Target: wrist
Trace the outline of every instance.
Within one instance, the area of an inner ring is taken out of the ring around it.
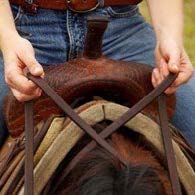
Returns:
[[[165,42],[176,43],[174,44],[178,46],[176,47],[183,48],[183,37],[181,33],[168,32],[166,31],[161,30],[158,32],[156,32],[157,44],[158,45],[162,43],[163,42]]]
[[[8,30],[1,31],[0,36],[0,50],[2,50],[5,44],[10,42],[10,40],[15,40],[15,38],[18,38],[20,36],[17,31],[16,29],[8,29],[10,30],[6,29]]]
[[[178,29],[175,30],[173,27],[169,27],[167,26],[163,28],[162,26],[158,28],[158,27],[155,28],[155,32],[157,40],[157,42],[165,41],[167,40],[171,40],[175,42],[176,42],[177,45],[181,47],[182,45],[183,47],[183,32],[182,28]]]

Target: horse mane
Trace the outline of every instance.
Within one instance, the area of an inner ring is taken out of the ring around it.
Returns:
[[[125,168],[119,168],[118,164],[107,152],[100,149],[97,149],[89,158],[84,161],[80,163],[74,171],[70,180],[69,187],[59,194],[84,195],[105,195],[103,194],[110,195],[121,195],[121,194],[125,195],[129,194],[144,195],[142,194],[149,195],[155,195],[166,194],[164,189],[160,181],[152,167],[146,165],[140,166],[142,165],[136,166],[130,165]]]
[[[81,161],[63,183],[56,194],[87,195],[125,195],[129,194],[142,195],[152,195],[171,194],[171,188],[167,173],[163,167],[153,155],[144,147],[139,144],[135,143],[129,139],[128,134],[124,135],[121,133],[114,133],[108,141],[120,154],[123,158],[129,162],[129,167],[124,167],[120,164],[119,160],[106,151],[100,147],[98,147],[87,155]]]

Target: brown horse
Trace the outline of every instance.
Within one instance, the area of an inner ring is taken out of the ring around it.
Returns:
[[[57,171],[55,176],[50,180],[48,188],[46,186],[48,194],[87,195],[87,194],[94,195],[125,195],[129,194],[144,195],[142,194],[152,195],[172,194],[171,187],[167,172],[162,162],[143,142],[141,136],[123,127],[118,132],[113,134],[108,140],[109,142],[129,164],[128,168],[121,165],[119,160],[103,149],[99,147],[87,154],[69,175],[58,185],[60,175],[63,171],[69,162],[82,147],[90,140],[86,135],[80,141],[73,149],[66,159],[62,162]],[[107,121],[95,126],[95,129],[99,131],[106,125]]]

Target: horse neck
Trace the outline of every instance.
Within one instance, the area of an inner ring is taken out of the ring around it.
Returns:
[[[157,157],[154,156],[151,151],[147,150],[146,147],[143,146],[143,144],[134,142],[130,139],[119,133],[114,133],[111,138],[113,146],[122,157],[133,166],[138,166],[142,165],[151,167],[154,169],[162,183],[167,194],[172,194],[170,181],[168,175],[168,173],[164,168],[157,158]]]

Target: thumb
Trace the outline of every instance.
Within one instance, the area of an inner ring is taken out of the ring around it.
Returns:
[[[34,56],[30,57],[28,56],[30,55],[23,57],[23,62],[29,70],[32,75],[37,76],[44,76],[44,72],[43,68],[38,62],[35,58]]]
[[[175,51],[174,51],[170,54],[168,64],[168,70],[173,73],[177,73],[179,72],[180,58],[180,53]]]

